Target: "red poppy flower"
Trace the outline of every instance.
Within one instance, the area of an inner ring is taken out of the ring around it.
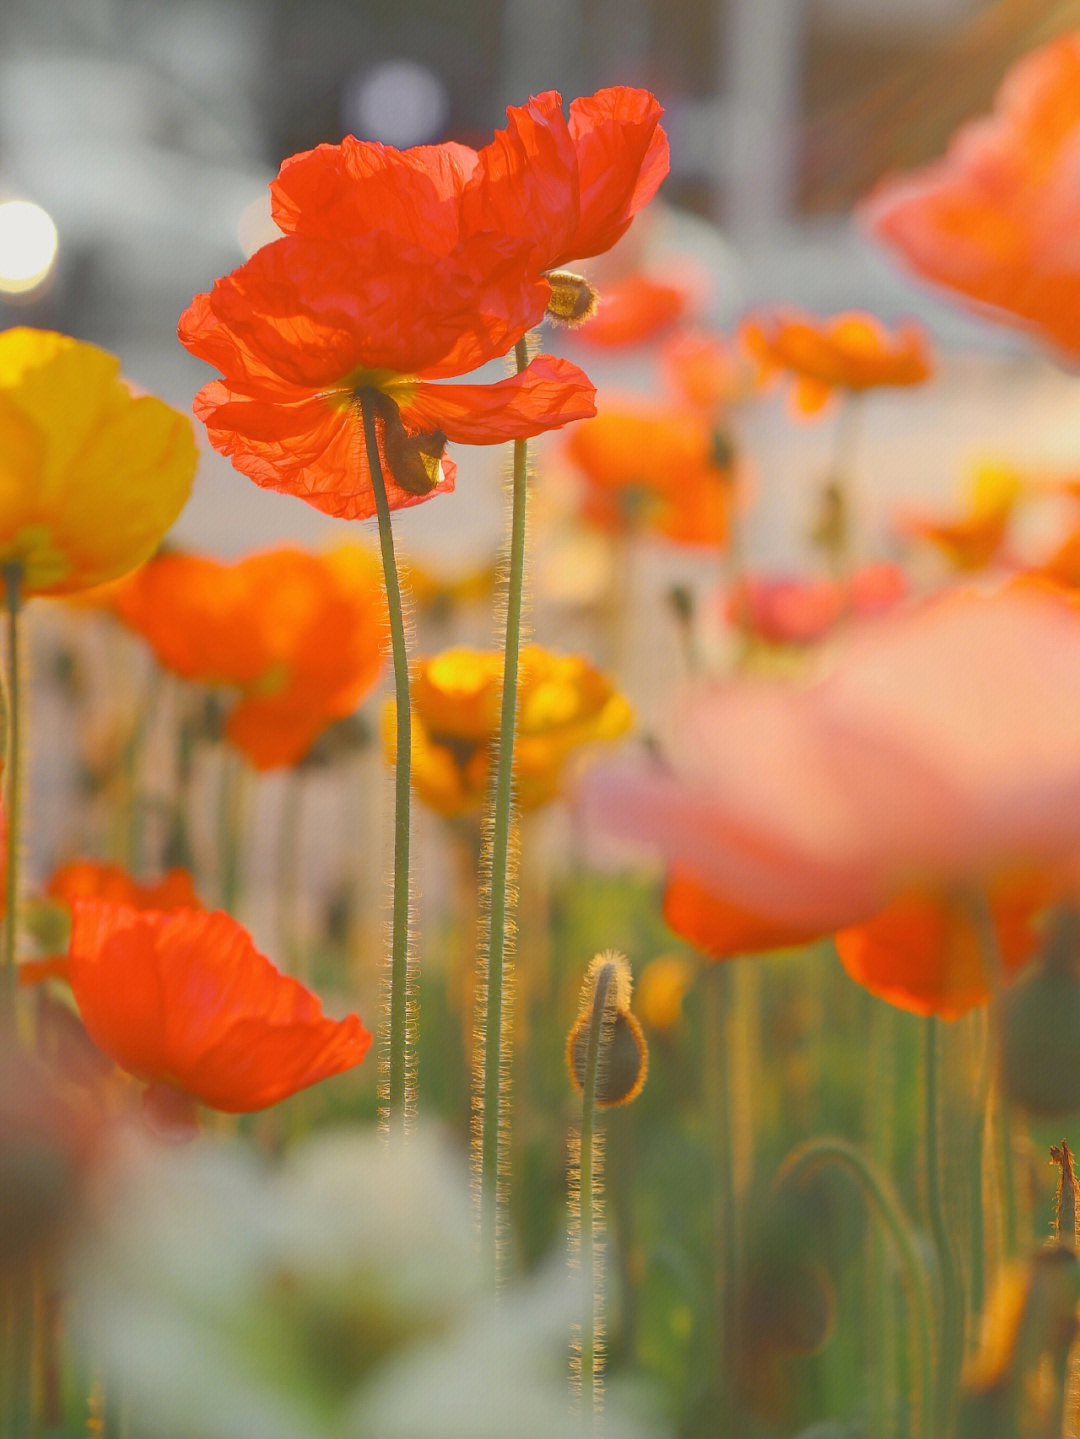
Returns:
[[[388,630],[378,559],[361,546],[343,545],[320,556],[289,547],[257,553],[232,563],[179,553],[160,554],[112,591],[108,604],[121,620],[148,642],[162,665],[187,679],[238,686],[242,695],[228,717],[226,735],[261,770],[288,765],[302,758],[329,723],[352,713],[380,676]]]
[[[863,215],[872,234],[897,250],[917,274],[1033,328],[1074,359],[1080,354],[1080,271],[1075,242],[1080,216],[1077,163],[1080,152],[1080,32],[1063,34],[1019,62],[1003,81],[990,116],[961,127],[942,159],[908,176],[884,180],[868,201]]]
[[[837,389],[856,392],[881,386],[907,386],[921,383],[931,374],[924,333],[915,323],[902,324],[891,334],[874,316],[851,311],[823,321],[794,311],[778,311],[750,317],[739,330],[745,347],[759,363],[763,379],[778,371],[787,371],[795,377],[792,399],[795,411],[810,415],[822,410]]]
[[[140,911],[94,899],[75,902],[69,960],[69,980],[84,1024],[93,1041],[123,1069],[149,1083],[157,1093],[173,1091],[226,1113],[263,1109],[312,1084],[359,1064],[372,1039],[355,1013],[337,1022],[324,1016],[319,999],[296,980],[280,973],[255,947],[249,935],[227,914],[186,909],[170,912]]]
[[[861,568],[842,581],[826,577],[811,579],[780,578],[746,575],[728,591],[723,604],[728,621],[739,629],[771,643],[799,645],[811,643],[833,630],[844,618],[864,618],[887,611],[905,598],[908,588],[906,577],[896,565],[878,562]]]
[[[351,139],[292,157],[272,186],[274,215],[287,234],[195,300],[179,321],[181,342],[224,374],[199,392],[194,404],[213,445],[258,484],[298,495],[333,516],[362,519],[376,512],[358,404],[373,407],[391,509],[411,505],[453,485],[453,470],[441,458],[446,440],[486,444],[527,437],[593,414],[593,387],[579,368],[553,356],[539,356],[521,373],[489,386],[433,383],[474,369],[505,352],[543,317],[551,292],[542,272],[568,258],[595,254],[615,242],[667,171],[667,147],[655,98],[620,88],[574,103],[568,125],[553,91],[510,114],[511,125],[481,153],[454,144],[400,151]]]
[[[261,249],[238,271],[217,281],[210,295],[198,295],[180,319],[179,338],[192,353],[221,368],[224,378],[206,385],[194,399],[195,414],[205,422],[211,443],[260,486],[297,495],[327,513],[342,518],[366,518],[376,513],[358,401],[365,394],[373,407],[390,508],[402,508],[454,487],[454,467],[441,456],[446,439],[483,444],[530,436],[592,414],[593,386],[576,366],[550,356],[538,356],[523,372],[491,385],[437,385],[431,381],[472,369],[506,352],[543,314],[549,291],[545,282],[502,257],[490,236],[482,235],[447,257],[420,246],[404,248],[383,231],[332,241],[292,235]]]
[[[273,217],[283,231],[327,238],[365,232],[375,223],[398,243],[417,245],[418,217],[423,217],[423,244],[444,253],[461,243],[462,234],[498,236],[502,251],[522,255],[533,275],[607,251],[627,231],[636,213],[653,197],[669,170],[668,139],[659,124],[662,108],[650,92],[617,85],[571,102],[568,122],[558,92],[543,92],[524,106],[507,108],[508,126],[479,152],[454,144],[399,151],[349,136],[338,146],[325,145],[287,160],[271,186]]]

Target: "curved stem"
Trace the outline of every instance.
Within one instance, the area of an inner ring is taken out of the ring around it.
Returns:
[[[21,565],[9,562],[3,568],[7,617],[7,754],[5,893],[6,899],[3,933],[3,1018],[13,1022],[17,989],[16,950],[19,911],[18,868],[21,840],[22,743],[21,736],[20,637],[18,619],[21,606]]]
[[[359,395],[358,404],[363,420],[367,457],[375,497],[380,545],[390,622],[396,705],[396,731],[394,877],[387,1072],[388,1076],[383,1103],[383,1121],[388,1129],[407,1130],[410,1115],[408,1005],[410,977],[410,808],[411,786],[411,703],[403,608],[394,550],[389,504],[377,441],[374,405]]]
[[[826,1163],[836,1164],[857,1181],[866,1199],[884,1225],[895,1245],[905,1273],[912,1306],[912,1326],[921,1388],[920,1433],[942,1439],[944,1432],[935,1427],[932,1402],[934,1369],[932,1305],[924,1267],[917,1246],[912,1226],[898,1197],[888,1183],[867,1161],[855,1146],[841,1139],[826,1137],[808,1141],[789,1153],[777,1174],[776,1185],[790,1183]]]
[[[480,1159],[481,1247],[497,1280],[500,1260],[499,1236],[500,1179],[503,1172],[508,1109],[504,999],[510,881],[510,838],[514,815],[513,766],[517,711],[519,654],[524,581],[528,467],[527,440],[514,440],[512,509],[503,684],[491,833],[489,907],[485,982],[483,988],[485,1006],[483,1084]],[[524,338],[514,347],[517,372],[525,370],[529,358]]]

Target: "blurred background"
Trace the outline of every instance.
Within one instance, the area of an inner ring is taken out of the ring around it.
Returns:
[[[937,155],[957,122],[984,109],[1013,58],[1080,19],[1080,1],[993,0],[659,0],[412,0],[406,5],[384,0],[142,0],[6,0],[0,19],[0,321],[56,328],[115,350],[130,378],[184,407],[208,373],[175,342],[176,318],[189,300],[271,236],[265,186],[284,156],[349,133],[401,146],[450,138],[481,146],[504,120],[505,108],[544,88],[558,88],[567,100],[613,82],[647,86],[662,99],[673,153],[664,231],[675,265],[695,265],[704,278],[700,319],[724,327],[753,301],[797,303],[822,312],[862,305],[890,318],[910,311],[927,317],[946,344],[1015,350],[1012,334],[970,323],[916,291],[860,241],[850,222],[851,207],[882,174]],[[260,494],[209,455],[180,533],[225,554],[283,536],[317,538],[327,523],[301,503]],[[424,506],[401,520],[420,548],[454,521],[481,551],[490,545],[490,505],[469,505],[467,476],[453,518]]]

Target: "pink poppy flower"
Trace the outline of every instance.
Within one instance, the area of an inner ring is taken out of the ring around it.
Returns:
[[[882,619],[837,650],[831,670],[798,684],[753,678],[691,690],[675,711],[666,749],[671,764],[596,768],[584,783],[585,818],[604,829],[652,844],[681,880],[703,889],[724,908],[729,953],[809,940],[866,922],[915,891],[943,897],[994,891],[1017,877],[1060,869],[1080,850],[1080,613],[1060,596],[1036,584],[1017,584],[990,596],[971,591],[951,591],[911,611]],[[899,973],[874,986],[907,995],[913,1007],[929,1007],[919,976]],[[968,983],[969,1003],[985,995]]]

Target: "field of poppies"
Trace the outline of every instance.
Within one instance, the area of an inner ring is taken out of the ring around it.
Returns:
[[[1079,1193],[1070,1146],[1080,1108],[1080,427],[974,459],[958,497],[927,420],[927,403],[962,412],[981,378],[1011,394],[1071,398],[1080,347],[1080,34],[1065,33],[1025,58],[932,166],[883,180],[852,219],[882,255],[1015,339],[1007,360],[948,352],[915,320],[757,305],[726,333],[701,322],[699,284],[653,246],[670,150],[655,97],[623,86],[571,101],[536,95],[479,151],[454,143],[403,150],[351,138],[286,159],[269,190],[279,235],[184,309],[178,342],[212,369],[188,417],[122,379],[123,356],[28,326],[0,330],[0,564],[3,606],[3,920],[0,965],[0,1439],[531,1439],[605,1433],[624,1439],[1061,1439],[1080,1432]],[[207,444],[250,480],[351,524],[331,548],[276,547],[225,560],[170,544]],[[500,554],[480,563],[418,560],[395,512],[460,500],[480,446],[503,446]],[[885,492],[892,439],[881,408],[926,471],[903,503]],[[765,517],[795,507],[790,560],[779,569]]]

